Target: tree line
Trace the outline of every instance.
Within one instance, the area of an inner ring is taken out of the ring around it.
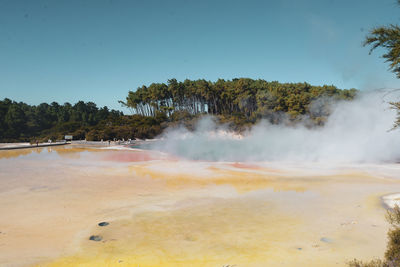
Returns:
[[[156,83],[138,88],[135,92],[131,91],[123,104],[132,110],[133,115],[125,115],[121,112],[103,107],[99,108],[95,103],[80,101],[73,105],[69,103],[61,105],[55,102],[49,104],[31,105],[21,102],[16,102],[9,99],[0,100],[0,142],[27,141],[42,141],[62,139],[64,135],[69,134],[73,135],[75,139],[100,140],[138,138],[152,138],[158,135],[167,127],[182,123],[189,128],[193,127],[197,119],[204,114],[214,115],[220,122],[230,124],[234,130],[241,130],[249,127],[261,119],[268,119],[273,123],[281,123],[282,114],[286,114],[292,120],[307,114],[316,124],[322,124],[329,114],[330,101],[321,101],[315,106],[316,100],[327,99],[335,101],[353,99],[358,91],[354,89],[344,90],[339,89],[334,86],[313,86],[307,83],[283,83],[243,78],[225,81],[221,79],[215,82],[203,80],[186,80],[180,83],[175,79],[170,79],[167,84],[161,83]]]
[[[21,102],[16,102],[6,98],[0,101],[0,141],[27,141],[33,138],[46,137],[57,139],[61,139],[63,134],[69,134],[76,131],[79,128],[92,127],[105,120],[114,120],[122,116],[122,112],[114,110],[110,110],[106,107],[98,108],[96,104],[92,102],[86,102],[80,101],[73,105],[66,103],[61,105],[56,102],[50,104],[44,103],[34,106]]]
[[[125,106],[131,109],[133,113],[145,116],[155,116],[159,113],[163,113],[170,118],[176,112],[186,112],[192,115],[202,114],[221,115],[237,114],[242,115],[247,119],[254,119],[273,116],[276,112],[288,114],[292,118],[307,114],[312,116],[311,103],[317,99],[325,97],[335,100],[349,100],[353,99],[357,91],[356,89],[342,90],[332,85],[314,86],[307,83],[280,83],[276,81],[268,82],[261,79],[255,80],[247,78],[242,78],[238,79],[226,80],[220,79],[215,82],[207,81],[203,79],[195,80],[191,80],[187,79],[180,83],[175,79],[171,79],[166,83],[153,83],[148,86],[144,85],[140,87],[135,91],[129,91],[126,101],[119,101]]]

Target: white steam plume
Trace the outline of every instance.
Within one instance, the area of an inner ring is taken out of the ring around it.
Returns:
[[[400,129],[391,131],[396,115],[396,111],[390,108],[388,102],[400,99],[396,94],[386,94],[382,92],[361,93],[354,101],[346,101],[336,104],[324,127],[307,128],[303,124],[294,126],[274,125],[264,121],[254,127],[241,138],[223,126],[217,126],[209,116],[198,122],[195,132],[191,132],[184,128],[170,129],[162,136],[162,140],[151,145],[152,148],[185,158],[193,159],[219,161],[312,161],[349,163],[356,162],[397,162],[400,158]]]

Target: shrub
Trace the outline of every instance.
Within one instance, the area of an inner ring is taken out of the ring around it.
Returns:
[[[385,259],[383,260],[378,259],[367,262],[360,261],[356,259],[353,260],[348,263],[348,266],[353,267],[391,267],[400,266],[400,208],[396,205],[393,209],[388,211],[386,218],[390,224],[391,228],[388,233],[388,243],[387,248],[385,254]]]

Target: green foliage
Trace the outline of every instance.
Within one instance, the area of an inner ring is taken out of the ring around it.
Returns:
[[[391,24],[392,25],[386,26],[377,27],[371,30],[369,35],[366,38],[364,45],[371,45],[370,54],[374,50],[379,47],[385,49],[386,51],[382,56],[385,60],[385,62],[390,62],[389,68],[396,74],[399,79],[400,77],[400,26]]]
[[[386,215],[386,219],[393,227],[398,228],[400,227],[400,208],[398,206],[394,206],[396,207],[392,210],[388,211]]]
[[[115,120],[123,115],[121,112],[113,110],[109,111],[107,107],[99,108],[92,102],[85,103],[81,101],[73,105],[66,103],[62,106],[55,102],[49,104],[43,103],[37,106],[31,106],[21,102],[16,102],[9,99],[5,99],[0,102],[0,142],[15,141],[39,141],[51,139],[54,140],[61,139],[66,134],[73,134],[76,138],[80,138],[84,139],[89,127],[93,127],[103,121],[111,121]]]
[[[394,127],[394,129],[400,127],[400,102],[394,102],[390,103],[393,109],[397,110],[397,114],[396,119],[394,123],[393,129]]]
[[[389,262],[393,263],[394,265],[392,266],[400,266],[400,230],[397,226],[396,228],[392,229],[388,232],[388,240],[389,238],[387,249],[385,253],[385,259]]]
[[[370,54],[377,48],[381,48],[385,51],[382,56],[389,65],[389,69],[396,74],[397,78],[400,78],[400,25],[389,24],[391,25],[373,28],[367,36],[364,42],[364,46],[371,45]],[[394,128],[398,128],[400,125],[400,101],[395,103],[391,103],[392,107],[397,110],[397,118],[394,124]],[[400,6],[400,0],[396,1]]]
[[[18,137],[22,135],[26,129],[27,127],[26,123],[27,119],[25,114],[21,106],[16,103],[12,103],[9,107],[6,114],[5,115],[4,119],[4,123],[6,130],[5,135],[9,135]]]
[[[354,260],[349,262],[348,265],[348,266],[353,267],[389,267],[391,266],[379,259],[370,261],[368,262],[359,261],[355,259]]]
[[[388,242],[387,249],[385,253],[385,258],[388,263],[392,266],[400,266],[400,208],[396,205],[394,209],[393,210],[388,212],[386,217],[388,222],[390,223],[392,227],[391,228],[388,233]]]
[[[143,86],[129,92],[125,102],[119,102],[131,109],[134,113],[146,116],[156,116],[156,114],[162,113],[173,121],[184,118],[188,119],[192,116],[207,114],[229,117],[236,113],[235,119],[241,117],[246,122],[251,122],[263,118],[279,124],[281,116],[276,116],[277,113],[285,113],[293,120],[304,115],[308,115],[318,123],[321,123],[328,114],[319,114],[322,116],[315,116],[310,105],[318,98],[325,97],[335,100],[348,100],[353,99],[357,91],[353,89],[349,90],[341,90],[333,86],[315,86],[305,83],[289,83],[269,82],[260,79],[256,80],[245,78],[226,80],[220,79],[215,82],[203,80],[186,80],[180,83],[175,79],[170,79],[167,84],[161,83],[154,83],[149,86]]]

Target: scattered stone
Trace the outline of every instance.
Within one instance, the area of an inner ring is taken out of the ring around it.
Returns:
[[[91,236],[90,236],[89,240],[93,241],[97,241],[97,242],[102,240],[102,237],[98,235],[93,235]]]
[[[331,243],[334,242],[330,239],[326,237],[323,237],[319,240],[326,243]]]
[[[339,225],[344,226],[346,226],[351,224],[355,225],[353,224],[358,224],[358,222],[356,221],[352,221],[350,222],[344,222]]]
[[[97,224],[99,225],[98,226],[104,227],[102,226],[107,226],[110,224],[107,222],[101,222]]]
[[[184,240],[194,242],[192,241],[196,241],[196,238],[192,236],[185,236]]]

